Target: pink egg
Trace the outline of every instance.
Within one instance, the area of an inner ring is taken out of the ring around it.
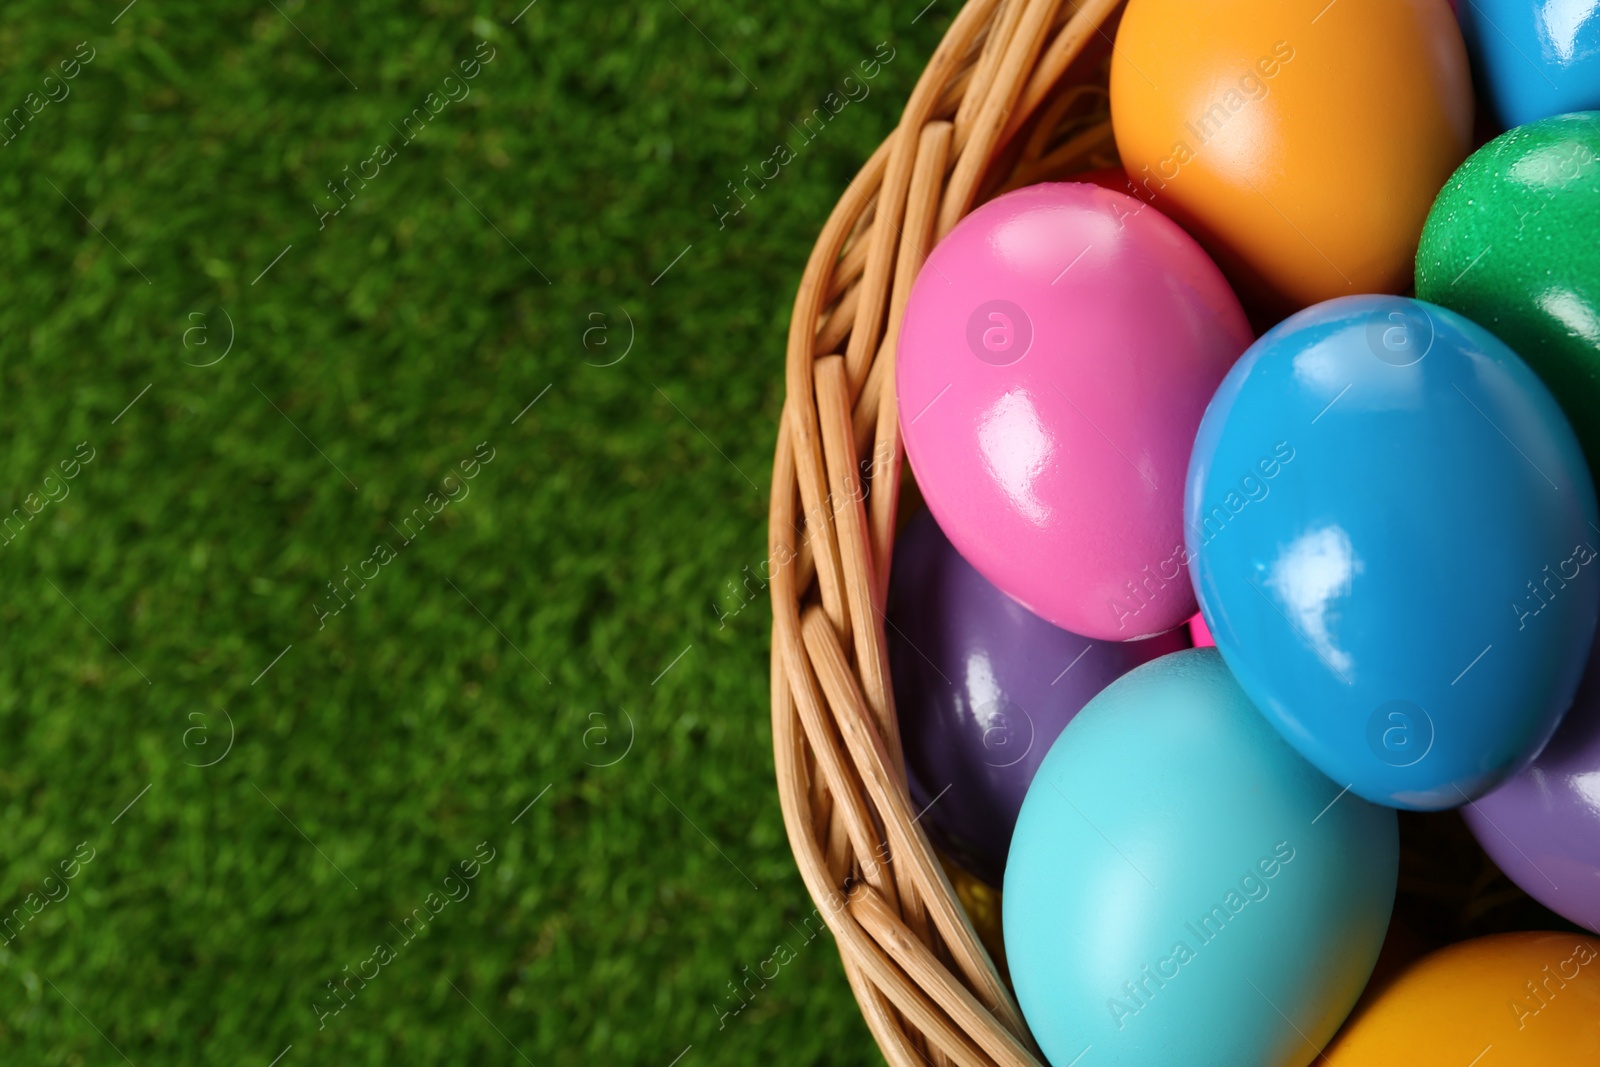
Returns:
[[[1032,611],[1060,627],[1101,640],[1130,640],[1175,628],[1197,611],[1185,564],[1182,498],[1189,455],[1204,408],[1230,366],[1252,340],[1245,313],[1217,267],[1192,238],[1154,208],[1121,193],[1086,184],[1057,182],[1017,190],[977,208],[934,249],[913,286],[898,345],[896,384],[905,445],[920,488],[950,542],[989,580]]]

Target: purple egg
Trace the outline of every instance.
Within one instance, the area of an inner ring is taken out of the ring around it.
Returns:
[[[987,580],[958,553],[925,509],[908,523],[897,541],[892,569],[887,631],[892,679],[908,767],[910,794],[932,839],[976,875],[998,888],[1018,813],[1035,772],[1063,728],[1090,699],[1127,671],[1159,656],[1191,646],[1186,626],[1136,643],[1093,640],[1054,626],[1028,611]]]
[[[1542,904],[1575,923],[1600,934],[1600,639],[1597,635],[1578,694],[1556,734],[1532,765],[1500,788],[1463,809],[1464,818],[1485,851],[1511,880]]]

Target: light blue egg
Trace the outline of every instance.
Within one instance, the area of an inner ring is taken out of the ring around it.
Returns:
[[[1062,732],[1039,769],[1021,809],[1006,867],[1003,901],[1004,940],[1019,1004],[1044,1053],[1056,1067],[1109,1067],[1144,1065],[1303,1067],[1313,1061],[1349,1012],[1371,973],[1390,918],[1399,866],[1396,814],[1344,792],[1294,752],[1253,707],[1214,648],[1172,653],[1132,671],[1095,697]]]
[[[1378,803],[1427,811],[1465,804],[1529,764],[1552,736],[1576,691],[1600,609],[1600,523],[1593,484],[1573,431],[1548,391],[1521,359],[1485,329],[1442,307],[1398,296],[1355,296],[1316,304],[1272,328],[1241,357],[1207,407],[1191,458],[1185,504],[1190,574],[1217,646],[1247,694],[1297,750],[1341,786]]]

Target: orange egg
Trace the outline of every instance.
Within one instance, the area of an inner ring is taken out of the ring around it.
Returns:
[[[1541,1067],[1600,1063],[1600,940],[1588,935],[1520,932],[1480,938],[1448,946],[1414,963],[1377,994],[1363,999],[1317,1064],[1328,1067]]]
[[[1247,302],[1280,315],[1329,298],[1358,293],[1402,293],[1411,283],[1413,259],[1425,217],[1437,193],[1471,148],[1473,101],[1465,45],[1447,2],[1439,0],[1129,0],[1115,43],[1111,72],[1111,103],[1116,142],[1127,172],[1150,202],[1186,227],[1212,253]]]

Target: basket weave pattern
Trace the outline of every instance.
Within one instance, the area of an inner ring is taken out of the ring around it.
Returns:
[[[797,294],[787,345],[786,399],[776,452],[768,532],[773,619],[771,700],[778,786],[788,838],[805,884],[838,943],[847,978],[884,1056],[893,1067],[1041,1063],[1015,1002],[977,936],[918,823],[907,792],[886,652],[884,613],[903,457],[894,388],[894,352],[905,303],[928,250],[978,203],[1002,191],[1114,161],[1101,64],[1120,0],[970,0],[957,16],[911,94],[899,125],[872,155],[835,206],[812,252]]]

